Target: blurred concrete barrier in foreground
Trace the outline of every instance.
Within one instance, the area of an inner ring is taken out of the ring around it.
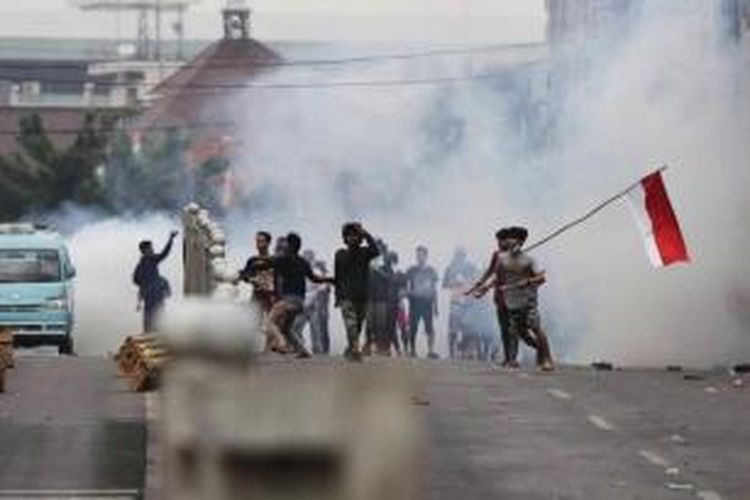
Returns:
[[[383,367],[345,364],[328,360],[298,361],[278,358],[262,359],[256,358],[263,340],[246,308],[227,303],[189,301],[166,313],[163,329],[173,347],[174,358],[164,375],[160,442],[165,466],[164,498],[178,500],[208,499],[299,500],[405,500],[414,498],[414,478],[417,438],[414,408],[411,400],[412,388],[408,378],[388,365]]]

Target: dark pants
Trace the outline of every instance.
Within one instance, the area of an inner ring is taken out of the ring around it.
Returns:
[[[159,300],[149,301],[144,301],[143,310],[143,333],[151,333],[156,331],[156,320],[164,305],[164,299]]]
[[[375,345],[377,352],[381,354],[389,353],[392,340],[392,334],[390,330],[389,319],[389,305],[387,301],[381,300],[373,301],[371,300],[368,305],[367,327],[369,336],[369,342]]]
[[[498,325],[499,324],[501,334],[501,338],[504,354],[504,362],[516,362],[518,357],[519,337],[511,331],[509,310],[504,306],[506,305],[496,305]]]
[[[320,342],[322,350],[321,354],[330,354],[330,345],[329,322],[329,315],[326,309],[326,312],[320,311],[318,317],[318,326],[320,330]],[[327,310],[327,303],[326,308]]]
[[[397,353],[401,352],[398,330],[398,319],[399,305],[398,301],[390,301],[387,306],[387,329],[390,345],[394,348]]]
[[[330,343],[328,329],[328,312],[323,310],[320,304],[316,303],[309,313],[307,313],[307,318],[310,328],[311,345],[314,354],[328,354],[330,349]]]
[[[367,302],[360,302],[345,299],[340,302],[340,307],[347,336],[348,346],[348,352],[355,353],[360,351],[360,337],[362,329],[366,320],[367,312]]]
[[[410,336],[410,349],[413,353],[416,348],[416,337],[420,321],[424,324],[425,331],[431,344],[434,334],[433,320],[434,308],[434,299],[429,299],[411,298],[409,302]]]

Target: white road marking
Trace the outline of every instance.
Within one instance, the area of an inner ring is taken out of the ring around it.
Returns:
[[[547,392],[554,397],[559,398],[557,399],[568,401],[572,399],[572,396],[568,393],[562,390],[557,389],[553,388],[549,388],[548,387]]]
[[[692,491],[694,490],[694,486],[692,484],[688,483],[673,483],[669,482],[671,483],[666,483],[665,485],[669,490],[678,491]]]
[[[660,466],[660,467],[669,468],[670,466],[669,462],[663,457],[654,452],[647,450],[642,450],[638,452],[641,457],[653,465]]]
[[[518,377],[526,379],[530,379],[533,378],[530,374],[523,372],[519,372],[518,375]]]
[[[587,417],[588,421],[593,425],[601,430],[608,431],[614,431],[614,426],[608,422],[603,418],[599,416],[591,414]]]
[[[673,442],[678,443],[683,443],[685,442],[685,438],[682,436],[678,434],[674,434],[670,436],[670,440]]]
[[[703,490],[696,493],[697,497],[702,500],[722,500],[722,499],[721,495],[714,491],[707,490]]]
[[[715,394],[719,392],[717,388],[709,386],[704,389],[706,393]]]

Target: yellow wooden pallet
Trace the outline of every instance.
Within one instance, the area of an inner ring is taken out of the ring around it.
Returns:
[[[154,389],[158,384],[161,371],[170,358],[170,352],[166,344],[161,338],[151,335],[143,335],[141,336],[130,336],[125,339],[115,358],[120,374],[126,378],[128,387],[132,390],[141,392]]]

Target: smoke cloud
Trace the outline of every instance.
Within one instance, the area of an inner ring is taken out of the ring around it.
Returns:
[[[179,228],[178,222],[163,216],[155,215],[140,219],[103,219],[84,225],[69,237],[69,247],[77,271],[75,290],[76,314],[74,335],[77,354],[88,355],[115,352],[126,336],[142,333],[140,313],[136,311],[137,290],[132,281],[132,273],[139,259],[138,242],[145,239],[153,240],[155,250],[160,251],[171,229]],[[161,272],[170,282],[174,296],[181,293],[181,245],[179,239],[175,244],[171,255],[161,266]]]
[[[559,357],[580,363],[602,358],[628,365],[659,365],[670,363],[704,366],[735,361],[750,355],[750,274],[743,251],[749,240],[742,224],[750,213],[747,168],[747,77],[739,50],[720,35],[717,9],[700,0],[647,1],[628,29],[577,48],[574,60],[566,50],[550,50],[547,63],[510,68],[503,53],[381,62],[332,68],[280,70],[266,77],[268,82],[319,81],[355,81],[496,75],[447,83],[382,87],[344,87],[247,91],[227,105],[245,111],[234,164],[236,184],[245,200],[225,217],[231,261],[239,268],[250,251],[255,230],[300,231],[305,245],[331,263],[343,221],[358,219],[400,253],[402,268],[411,264],[418,243],[430,247],[432,264],[442,273],[457,245],[467,248],[474,261],[484,266],[493,248],[493,232],[502,225],[524,224],[538,237],[663,164],[672,166],[665,177],[693,257],[693,264],[658,271],[649,267],[636,228],[624,206],[617,206],[534,253],[550,279],[541,296],[542,316]],[[125,333],[139,331],[131,273],[137,259],[137,240],[148,237],[158,246],[175,221],[156,216],[140,221],[107,220],[85,226],[70,239],[78,270],[79,349],[86,353],[112,349]],[[164,270],[179,292],[179,255],[172,256]],[[439,342],[445,349],[448,306],[444,297],[438,326]],[[331,314],[336,348],[344,342],[337,313]]]
[[[341,222],[355,217],[401,252],[402,264],[410,264],[414,247],[423,242],[431,248],[433,264],[443,269],[456,245],[468,247],[476,260],[484,262],[492,249],[494,229],[509,223],[527,224],[538,237],[663,164],[672,165],[666,179],[694,257],[693,265],[657,271],[649,268],[635,227],[624,207],[616,207],[535,253],[551,279],[542,296],[543,315],[558,349],[570,362],[604,358],[625,364],[652,365],[670,362],[703,365],[732,361],[750,353],[750,342],[740,313],[750,290],[742,252],[746,236],[737,230],[747,212],[745,159],[746,79],[737,50],[721,35],[718,8],[699,1],[645,2],[630,27],[588,43],[572,61],[567,51],[553,51],[543,98],[535,92],[541,76],[532,69],[506,73],[500,55],[466,58],[457,57],[371,64],[363,68],[305,74],[309,81],[359,81],[495,73],[496,78],[478,78],[450,84],[373,88],[343,88],[266,91],[247,94],[236,104],[249,111],[244,122],[238,179],[254,202],[231,222],[234,241],[247,241],[253,229],[300,230],[310,247],[331,256]],[[537,112],[542,102],[554,117],[549,131]],[[268,81],[294,81],[296,75],[286,70],[270,77]]]

